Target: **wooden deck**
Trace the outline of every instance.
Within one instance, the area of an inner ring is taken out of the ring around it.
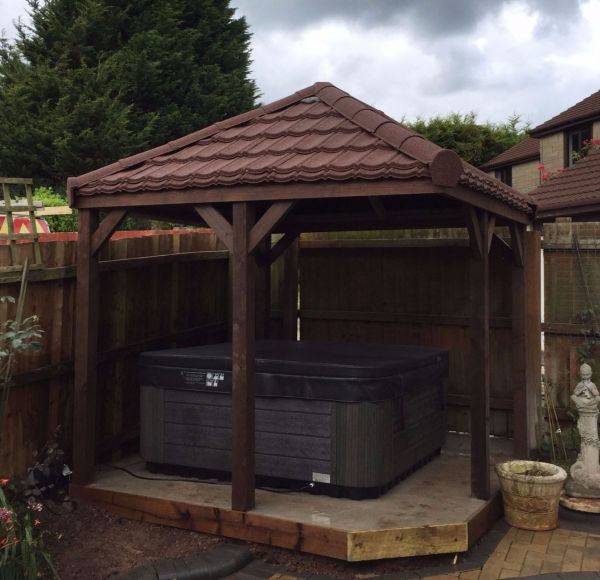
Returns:
[[[469,456],[443,454],[378,499],[358,501],[299,493],[282,494],[261,490],[256,491],[256,508],[248,514],[232,510],[230,501],[231,489],[229,485],[167,480],[170,476],[147,473],[140,458],[131,458],[118,464],[141,476],[166,479],[159,481],[149,481],[112,468],[98,468],[94,483],[86,486],[71,485],[71,494],[77,498],[94,502],[114,513],[127,518],[177,527],[352,561],[462,552],[467,550],[501,515],[501,501],[496,487],[491,501],[484,501],[470,497]]]

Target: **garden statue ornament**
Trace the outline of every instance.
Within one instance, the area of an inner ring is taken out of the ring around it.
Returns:
[[[585,363],[580,366],[580,374],[581,380],[577,385],[571,397],[578,411],[577,427],[580,435],[581,448],[577,461],[570,467],[570,477],[566,485],[566,495],[572,498],[585,498],[593,501],[575,501],[574,504],[584,504],[589,507],[584,511],[600,511],[600,441],[598,435],[598,419],[600,403],[600,394],[597,387],[592,381],[592,368]],[[567,507],[575,507],[569,504],[569,498],[565,498],[566,502],[560,502]],[[597,509],[588,509],[596,505]]]

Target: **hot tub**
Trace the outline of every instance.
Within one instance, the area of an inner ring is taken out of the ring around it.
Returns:
[[[410,346],[262,340],[256,342],[256,472],[259,485],[284,485],[297,489],[310,487],[314,491],[357,498],[375,497],[437,453],[444,443],[446,430],[444,389],[448,371],[448,352],[437,348]],[[201,476],[229,477],[231,469],[231,343],[147,352],[140,355],[139,366],[141,389],[141,454],[151,470],[167,472],[188,467]]]

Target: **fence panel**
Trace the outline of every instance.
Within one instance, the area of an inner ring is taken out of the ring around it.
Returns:
[[[449,430],[469,432],[469,388],[467,379],[469,336],[469,252],[466,239],[454,239],[456,232],[450,232],[447,239],[324,241],[313,240],[301,242],[300,259],[300,296],[301,338],[312,339],[427,345],[447,348],[450,352],[450,374],[448,386]],[[510,325],[511,309],[510,264],[494,256],[491,268],[491,308],[492,318],[491,339],[492,359],[491,408],[491,432],[498,436],[512,436],[511,334]]]
[[[559,418],[569,421],[570,396],[579,379],[578,370],[582,362],[587,362],[592,366],[597,382],[600,378],[600,364],[596,342],[600,336],[600,223],[572,223],[567,219],[557,223],[544,225],[544,284],[545,288],[544,343],[544,374],[551,395],[557,407]]]
[[[131,260],[127,265],[117,261],[111,271],[101,266],[100,285],[99,345],[97,437],[99,456],[113,460],[123,451],[135,449],[139,420],[139,391],[135,368],[136,355],[140,351],[177,345],[222,341],[226,338],[228,267],[227,253],[216,251],[220,248],[214,236],[206,231],[179,230],[159,233],[119,232],[102,251],[100,260]],[[15,384],[11,394],[5,444],[0,455],[0,473],[8,474],[20,471],[31,462],[33,450],[38,449],[57,425],[63,426],[62,443],[68,450],[71,441],[72,409],[73,333],[76,314],[75,301],[75,277],[76,246],[75,235],[44,235],[41,243],[44,268],[31,271],[25,308],[25,314],[37,314],[45,332],[42,352],[27,353],[17,361]],[[0,272],[0,295],[18,295],[18,283]],[[4,320],[14,315],[14,307],[0,304],[0,316]],[[32,251],[28,244],[19,244],[18,248],[21,260]],[[0,266],[6,263],[6,247],[0,246]],[[152,261],[141,262],[134,259],[153,256]],[[176,259],[161,256],[180,254]]]

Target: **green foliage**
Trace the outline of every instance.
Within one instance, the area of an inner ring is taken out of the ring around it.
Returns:
[[[407,126],[442,147],[453,150],[466,161],[474,165],[479,166],[502,152],[515,145],[527,137],[526,130],[528,125],[522,126],[519,115],[513,115],[505,123],[478,123],[476,114],[471,112],[467,114],[452,113],[444,117],[438,116],[425,120],[420,118],[413,123],[407,123]]]
[[[63,185],[67,176],[81,174],[133,153],[164,143],[227,117],[246,111],[255,104],[256,86],[249,78],[249,33],[244,18],[236,18],[228,0],[49,0],[44,3],[28,0],[32,19],[31,27],[18,25],[18,39],[12,44],[4,41],[0,48],[0,172],[10,175],[25,175],[44,180],[54,186]]]
[[[0,577],[7,580],[39,577],[49,571],[54,577],[58,577],[43,546],[41,534],[36,530],[37,520],[32,520],[32,512],[39,512],[44,507],[31,496],[30,501],[22,502],[15,497],[8,498],[0,486]],[[40,350],[42,333],[35,315],[20,320],[7,320],[0,323],[0,390],[1,394],[0,413],[0,435],[5,432],[8,401],[12,384],[12,376],[15,359],[24,352]],[[0,297],[0,303],[15,303],[11,296]],[[3,480],[0,485],[5,485],[8,480]]]
[[[48,216],[44,217],[48,224],[51,232],[77,232],[77,210],[73,210],[73,214],[69,215],[53,216]],[[55,207],[67,206],[68,204],[66,197],[56,192],[50,187],[39,187],[34,190],[34,201],[41,201],[46,208]]]
[[[10,501],[0,486],[0,577],[4,580],[21,580],[25,578],[51,577],[59,579],[59,575],[53,566],[49,556],[44,547],[42,533],[38,530],[39,522],[35,517],[36,513],[43,508],[42,504],[33,501],[23,504],[12,497]]]

